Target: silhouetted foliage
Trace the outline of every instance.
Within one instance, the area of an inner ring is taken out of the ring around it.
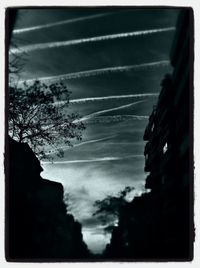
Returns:
[[[71,145],[71,140],[73,139],[82,140],[82,130],[85,128],[83,123],[79,119],[79,115],[75,113],[66,114],[66,108],[68,108],[70,93],[62,82],[48,85],[36,80],[31,85],[25,82],[20,86],[15,85],[9,87],[9,112],[8,116],[9,124],[9,135],[18,142],[27,142],[32,149],[40,159],[47,158],[47,154],[45,154],[44,147],[48,145],[59,157],[63,157],[63,150],[57,146],[62,145]],[[61,101],[63,99],[66,101]]]
[[[95,201],[94,205],[97,209],[93,214],[93,216],[96,216],[103,225],[106,225],[105,229],[105,232],[111,232],[113,228],[114,225],[118,219],[118,218],[120,211],[123,207],[125,205],[128,203],[127,196],[130,192],[134,190],[134,187],[126,186],[123,190],[119,192],[117,196],[113,196],[109,195],[104,199]]]

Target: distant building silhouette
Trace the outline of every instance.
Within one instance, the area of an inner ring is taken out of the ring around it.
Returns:
[[[174,68],[173,73],[166,75],[161,84],[162,88],[157,103],[154,107],[144,134],[144,140],[147,141],[144,152],[145,158],[145,171],[150,173],[146,179],[146,188],[152,190],[148,193],[144,193],[141,197],[136,197],[132,202],[127,204],[120,213],[119,222],[119,226],[113,229],[111,241],[104,253],[106,258],[119,259],[148,260],[191,260],[193,255],[192,251],[194,234],[193,217],[193,164],[192,154],[193,150],[191,143],[193,132],[192,126],[193,80],[193,15],[191,9],[182,9],[177,22],[177,26],[174,43],[171,50],[171,63]]]

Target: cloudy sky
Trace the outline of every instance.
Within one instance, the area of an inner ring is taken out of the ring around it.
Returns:
[[[175,31],[175,27],[178,10],[172,9],[95,8],[70,8],[66,9],[23,9],[19,10],[13,36],[16,46],[11,48],[15,54],[25,55],[25,63],[24,68],[20,75],[20,80],[32,80],[38,78],[48,83],[62,80],[72,92],[70,108],[65,112],[76,111],[81,115],[86,127],[82,143],[75,143],[73,148],[64,148],[65,154],[64,158],[58,159],[53,163],[43,163],[44,170],[42,176],[47,179],[61,182],[69,195],[70,211],[83,225],[83,236],[89,248],[96,252],[100,252],[109,240],[109,235],[104,235],[103,226],[92,216],[94,200],[103,198],[109,194],[115,195],[126,186],[134,186],[135,190],[132,195],[140,194],[144,188],[144,181],[147,175],[144,171],[144,148],[143,133],[153,106],[156,102],[160,88],[160,83],[164,75],[172,70],[169,61],[170,49]]]

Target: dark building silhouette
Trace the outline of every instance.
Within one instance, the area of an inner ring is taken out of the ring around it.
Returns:
[[[82,238],[81,228],[81,224],[74,220],[73,216],[67,213],[66,207],[63,201],[63,186],[59,183],[43,179],[39,176],[42,169],[39,161],[27,144],[21,144],[9,138],[9,146],[7,168],[6,205],[7,216],[6,219],[6,257],[8,261],[38,261],[51,260],[49,261],[81,259],[89,257],[89,252]]]
[[[174,44],[171,51],[171,63],[174,68],[173,75],[166,75],[161,84],[162,88],[159,97],[158,102],[149,118],[149,123],[144,134],[144,140],[147,141],[144,152],[146,161],[145,166],[145,171],[150,173],[146,181],[146,188],[153,190],[158,189],[179,188],[188,185],[190,181],[189,170],[189,158],[190,154],[189,149],[189,142],[192,137],[192,130],[190,127],[190,112],[189,110],[192,99],[192,78],[191,74],[193,69],[192,64],[193,58],[191,50],[191,30],[189,23],[191,19],[188,12],[181,12],[177,25],[177,32],[175,36]]]
[[[5,148],[6,152],[5,163],[6,182],[5,223],[5,253],[7,261],[32,261],[64,261],[84,259],[89,257],[90,253],[82,238],[81,225],[79,222],[75,221],[73,216],[67,213],[66,206],[63,201],[63,186],[59,183],[43,179],[40,175],[42,168],[39,161],[27,143],[19,143],[12,139],[6,134],[5,137]],[[13,8],[7,9],[6,24],[7,29],[6,44],[9,48],[13,28],[17,14],[17,9]],[[7,69],[9,69],[9,75],[12,75],[12,63],[8,65],[8,54],[7,56]],[[14,61],[15,72],[19,66],[18,62]],[[6,101],[8,104],[8,87],[5,93],[6,97]],[[6,112],[8,115],[8,107],[6,107]],[[8,76],[7,78],[7,88],[8,86]]]
[[[175,39],[171,51],[171,63],[174,68],[173,73],[165,76],[161,84],[161,91],[157,103],[154,107],[144,134],[144,140],[147,141],[144,152],[145,158],[145,171],[150,173],[146,179],[146,183],[145,187],[151,191],[149,193],[145,193],[140,197],[134,198],[132,202],[127,204],[120,213],[119,222],[119,226],[113,230],[111,241],[104,253],[106,258],[145,260],[184,260],[188,261],[192,259],[192,253],[194,233],[193,228],[193,162],[192,155],[193,149],[191,143],[193,135],[192,123],[193,85],[193,14],[191,9],[182,9],[178,18]]]

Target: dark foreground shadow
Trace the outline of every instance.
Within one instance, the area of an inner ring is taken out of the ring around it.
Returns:
[[[34,261],[55,260],[64,260],[88,258],[90,254],[82,238],[81,228],[81,224],[74,220],[72,215],[67,214],[66,207],[63,202],[63,186],[59,183],[45,180],[40,177],[40,173],[42,169],[38,160],[30,148],[27,144],[20,144],[9,137],[9,154],[7,183],[6,234],[6,257],[8,261],[14,261],[25,260]]]

